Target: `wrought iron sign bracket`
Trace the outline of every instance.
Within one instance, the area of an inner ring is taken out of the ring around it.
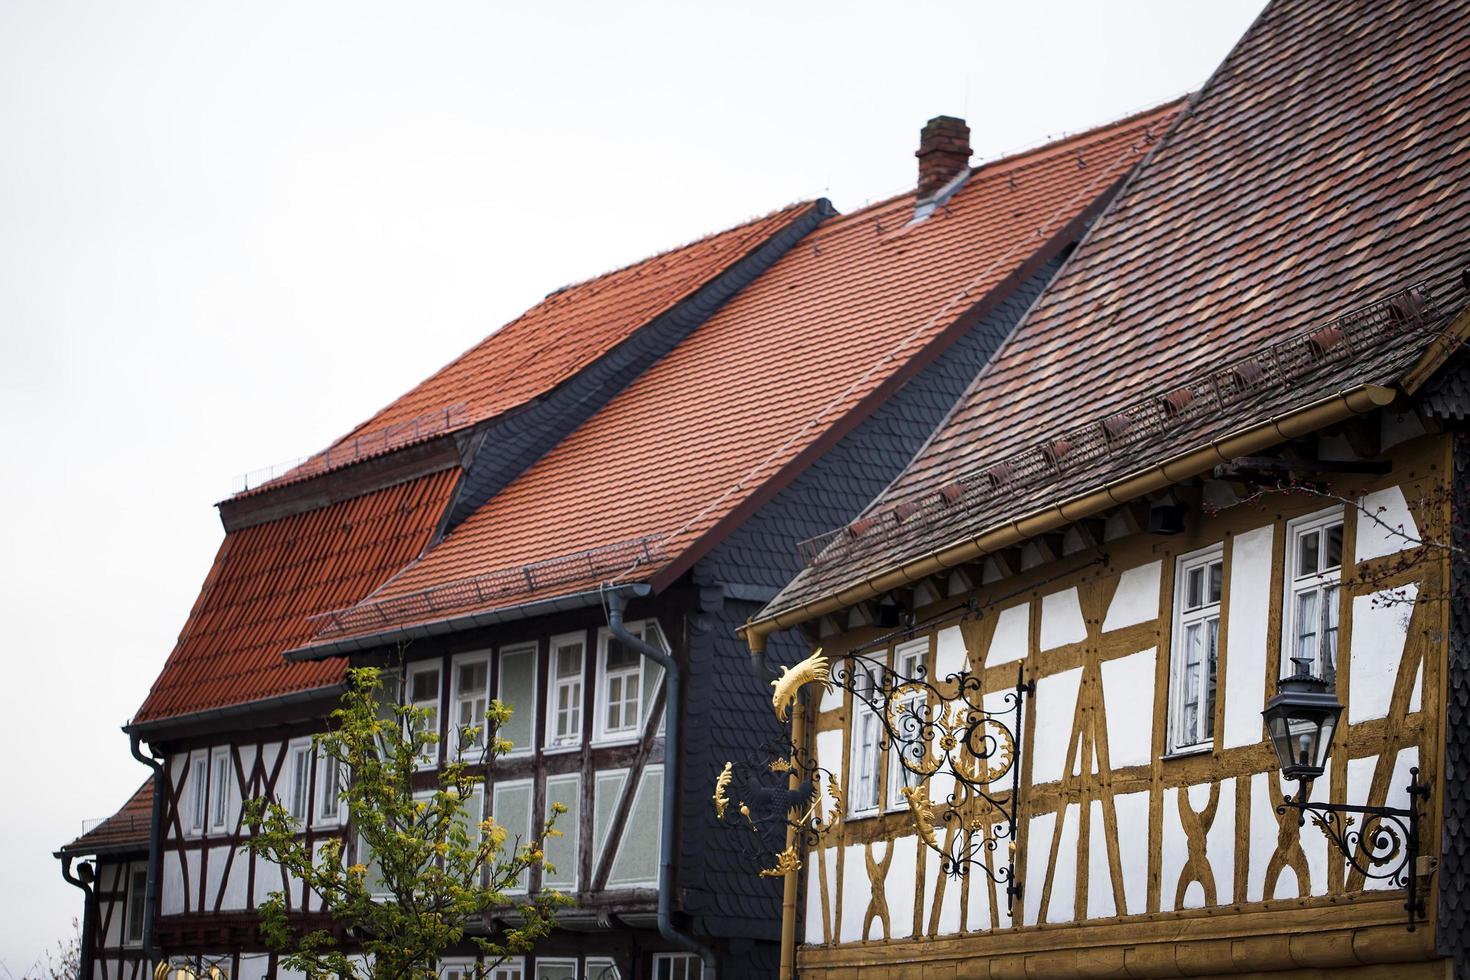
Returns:
[[[1300,782],[1296,798],[1286,796],[1276,812],[1283,814],[1290,808],[1299,811],[1298,826],[1305,826],[1308,816],[1354,869],[1368,879],[1386,881],[1391,886],[1404,889],[1406,897],[1404,908],[1408,917],[1407,931],[1414,932],[1419,922],[1427,918],[1425,903],[1420,893],[1420,839],[1421,803],[1430,796],[1430,786],[1419,779],[1419,768],[1410,769],[1411,781],[1408,786],[1409,806],[1405,809],[1382,806],[1358,806],[1347,804],[1300,801],[1310,793],[1310,782]],[[1424,873],[1432,874],[1435,869],[1432,860]],[[1354,823],[1359,817],[1362,822],[1354,829]]]

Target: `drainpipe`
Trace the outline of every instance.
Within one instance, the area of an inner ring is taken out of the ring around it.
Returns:
[[[160,862],[163,807],[166,790],[164,769],[161,761],[149,755],[144,755],[140,747],[141,736],[135,732],[130,732],[130,750],[134,758],[153,769],[153,795],[149,842],[142,946],[146,963],[153,964],[159,960],[154,944],[155,923]]]
[[[673,895],[677,884],[675,856],[678,805],[677,776],[680,745],[680,710],[682,678],[678,664],[672,656],[628,632],[623,621],[627,602],[631,596],[644,597],[651,591],[648,584],[637,583],[603,590],[609,630],[620,643],[662,666],[665,672],[665,761],[663,785],[657,922],[660,934],[668,941],[682,949],[700,956],[704,965],[703,980],[716,980],[717,962],[713,950],[676,928],[672,920]]]
[[[59,851],[54,854],[61,860],[63,877],[66,881],[84,892],[84,911],[81,930],[79,968],[79,975],[83,978],[91,978],[93,974],[93,964],[96,898],[92,883],[95,879],[95,872],[92,866],[83,862],[73,874],[72,865],[73,855]]]

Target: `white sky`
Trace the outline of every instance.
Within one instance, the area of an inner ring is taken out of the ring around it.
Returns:
[[[0,514],[0,601],[11,695],[0,717],[0,978],[19,977],[82,909],[50,852],[120,805],[145,776],[119,729],[141,701],[180,629],[222,534],[212,503],[226,495],[233,475],[315,450],[550,290],[793,201],[825,194],[844,211],[911,185],[919,126],[939,112],[967,116],[978,157],[992,156],[1150,106],[1200,85],[1262,6],[1262,0],[1119,2],[620,4],[148,3],[0,0]]]

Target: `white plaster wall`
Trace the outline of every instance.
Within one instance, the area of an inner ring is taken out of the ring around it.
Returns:
[[[1115,768],[1148,764],[1152,757],[1153,722],[1152,711],[1157,653],[1154,647],[1140,652],[1102,663],[1101,667],[1107,727],[1107,741],[1111,766]]]
[[[1027,708],[1036,712],[1031,783],[1037,785],[1053,782],[1061,778],[1073,745],[1072,732],[1081,672],[1080,667],[1037,679],[1035,698],[1029,701]]]
[[[968,658],[961,630],[958,626],[951,626],[940,630],[937,635],[934,674],[932,679],[936,682],[944,682],[949,676],[969,668]]]
[[[1221,784],[1218,808],[1213,824],[1206,837],[1206,853],[1215,879],[1217,904],[1229,904],[1233,900],[1234,888],[1235,820],[1236,809],[1235,796],[1235,780],[1224,780]]]
[[[1364,495],[1359,501],[1361,511],[1358,521],[1355,551],[1357,562],[1385,556],[1416,546],[1410,541],[1419,539],[1419,530],[1400,487],[1393,486]]]
[[[1078,589],[1074,587],[1046,595],[1042,599],[1039,647],[1042,651],[1078,642],[1086,638],[1086,627],[1080,607]]]
[[[1062,812],[1060,827],[1056,832],[1059,842],[1056,857],[1050,899],[1045,920],[1050,923],[1072,922],[1076,914],[1077,850],[1080,819],[1080,808],[1078,804],[1068,804]]]
[[[185,907],[187,911],[199,911],[199,896],[201,876],[202,850],[186,850],[184,854],[184,861],[187,874],[187,885],[185,899]]]
[[[161,857],[160,904],[161,914],[166,915],[183,913],[185,907],[184,902],[183,866],[179,852],[169,850],[164,852]]]
[[[1023,895],[1024,913],[1023,922],[1026,926],[1039,922],[1042,895],[1044,890],[1050,858],[1051,843],[1056,827],[1057,813],[1039,814],[1029,820],[1026,839],[1023,851],[1025,864]]]
[[[1398,753],[1384,799],[1380,802],[1369,798],[1373,776],[1379,757],[1375,756],[1349,760],[1347,770],[1347,801],[1354,804],[1382,805],[1402,809],[1409,807],[1409,800],[1406,788],[1411,780],[1410,769],[1418,764],[1418,747],[1411,746]],[[1385,890],[1393,887],[1387,879],[1365,879],[1364,890]]]
[[[1030,604],[1021,604],[1001,611],[986,656],[985,667],[1022,660],[1028,653]]]
[[[1417,597],[1417,586],[1409,583],[1402,591],[1405,602],[1385,606],[1381,603],[1393,593],[1387,591],[1354,598],[1348,712],[1348,721],[1353,724],[1387,716],[1405,645],[1412,606]]]
[[[808,888],[806,896],[807,910],[806,936],[808,942],[823,941],[834,923],[828,922],[825,929],[823,921],[820,876],[824,861],[828,888],[828,900],[834,909],[837,896],[837,884],[836,871],[838,850],[833,846],[824,849],[821,855],[812,855],[808,869]]]
[[[1251,822],[1249,840],[1249,868],[1247,878],[1247,901],[1259,901],[1265,898],[1290,898],[1326,892],[1327,839],[1309,825],[1302,829],[1301,840],[1309,871],[1309,881],[1298,883],[1290,866],[1282,872],[1273,895],[1263,895],[1266,869],[1278,841],[1277,822],[1268,781],[1273,779],[1287,795],[1296,793],[1298,784],[1285,782],[1274,769],[1271,773],[1257,773],[1251,777]],[[1329,779],[1325,777],[1314,783],[1310,801],[1326,801],[1329,793]]]
[[[1120,575],[1117,588],[1104,619],[1103,632],[1115,630],[1157,619],[1159,614],[1160,600],[1161,561],[1155,561],[1147,564],[1126,570]]]
[[[256,862],[253,893],[253,904],[257,907],[267,900],[271,892],[284,890],[284,882],[283,873],[279,866],[267,860],[261,859]]]
[[[1087,919],[1109,917],[1117,914],[1117,907],[1111,872],[1111,862],[1106,840],[1106,829],[1102,800],[1093,800],[1090,805],[1090,826],[1087,853],[1088,892],[1086,910]],[[1124,835],[1123,825],[1119,823],[1119,836]],[[1125,890],[1124,903],[1126,907],[1127,899]]]
[[[230,873],[226,880],[222,904],[222,910],[240,910],[248,907],[248,872],[250,856],[246,848],[241,847],[236,850]]]
[[[1147,911],[1149,823],[1149,794],[1145,792],[1117,795],[1115,799],[1119,851],[1125,894],[1126,914],[1140,914]]]
[[[917,837],[912,835],[899,838],[889,843],[893,856],[885,878],[885,894],[889,910],[890,938],[904,938],[912,935],[917,880]]]
[[[1164,911],[1174,910],[1178,883],[1188,856],[1187,838],[1178,811],[1178,789],[1171,787],[1164,790],[1162,802],[1161,869],[1160,908]]]
[[[815,740],[816,761],[819,766],[829,771],[841,779],[844,756],[844,743],[845,733],[840,728],[817,733]],[[827,795],[826,781],[823,779],[818,789],[823,809],[830,808],[832,801]]]
[[[238,980],[265,980],[269,963],[269,954],[242,954],[239,961],[239,966],[236,976]]]
[[[208,855],[205,890],[204,895],[204,909],[212,912],[216,900],[220,893],[225,877],[226,864],[229,860],[230,848],[226,847],[210,847],[208,851]]]
[[[1261,713],[1265,701],[1267,628],[1271,601],[1271,574],[1273,550],[1273,527],[1266,526],[1237,535],[1231,543],[1230,584],[1225,673],[1223,742],[1226,748],[1257,743],[1263,736]]]
[[[842,882],[843,899],[839,935],[840,942],[858,941],[863,939],[862,930],[867,907],[867,900],[870,890],[867,876],[863,844],[850,844],[845,849]],[[881,937],[881,924],[875,920],[873,926],[875,939]]]

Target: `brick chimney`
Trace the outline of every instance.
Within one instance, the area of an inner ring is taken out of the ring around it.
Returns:
[[[918,196],[920,200],[931,197],[959,173],[967,168],[972,153],[969,140],[970,131],[964,119],[948,116],[938,116],[929,120],[921,131],[920,147],[915,154],[919,161]]]

